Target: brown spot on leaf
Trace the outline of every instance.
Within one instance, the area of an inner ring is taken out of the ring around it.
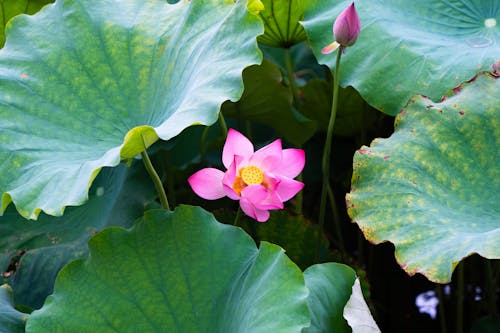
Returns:
[[[391,157],[388,155],[386,155],[382,158],[385,160],[389,159]]]
[[[478,77],[477,73],[475,76],[474,76],[470,79],[466,81],[466,83],[470,83],[474,81],[476,81],[476,80]]]
[[[462,110],[460,111],[459,112],[460,115],[464,115],[465,113],[466,112]]]
[[[354,207],[354,203],[353,205],[352,202],[347,198],[346,197],[345,202],[347,209],[350,209]]]

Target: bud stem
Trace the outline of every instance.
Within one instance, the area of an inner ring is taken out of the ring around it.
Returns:
[[[343,53],[341,49],[338,49],[334,73],[333,90],[333,99],[330,117],[328,126],[326,140],[322,160],[322,165],[323,179],[320,204],[319,221],[320,232],[318,234],[317,251],[316,255],[318,263],[321,260],[320,255],[322,235],[324,230],[325,216],[327,193],[330,175],[330,160],[333,132],[337,110],[338,102],[339,78],[339,71],[341,55]]]

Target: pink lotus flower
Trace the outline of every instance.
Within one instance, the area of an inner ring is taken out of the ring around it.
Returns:
[[[303,188],[304,184],[293,179],[302,171],[305,163],[305,155],[302,149],[283,149],[280,138],[255,152],[252,143],[243,135],[234,129],[230,129],[223,149],[222,161],[227,170],[224,172],[214,168],[206,168],[199,171],[189,177],[188,181],[194,192],[203,199],[214,200],[227,196],[232,199],[240,201],[240,206],[244,213],[260,222],[266,222],[270,216],[269,210],[283,209],[283,203],[293,197]]]
[[[354,44],[359,36],[361,27],[359,17],[356,11],[354,1],[349,7],[342,11],[335,21],[333,26],[333,30],[335,41],[332,43],[324,47],[321,52],[324,54],[328,54],[333,52],[340,46],[343,51],[345,48]]]

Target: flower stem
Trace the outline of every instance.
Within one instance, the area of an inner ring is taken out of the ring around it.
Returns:
[[[295,80],[295,77],[293,69],[293,64],[290,49],[286,47],[285,52],[285,64],[289,83],[293,98],[294,103],[297,104],[299,103],[298,90],[297,84]]]
[[[337,244],[336,244],[343,254],[345,252],[340,220],[334,194],[330,184],[328,184],[328,186],[327,190],[331,208],[332,211],[333,221],[334,219],[336,238]]]
[[[202,163],[205,162],[206,152],[207,151],[206,140],[208,133],[209,129],[208,125],[207,127],[206,125],[202,133],[200,141],[200,149],[201,161]]]
[[[224,138],[226,138],[228,133],[228,130],[226,122],[224,117],[222,113],[223,112],[219,112],[219,116],[218,118],[219,124],[223,133]]]
[[[239,205],[238,208],[233,224],[235,226],[237,226],[241,215],[241,208]]]
[[[146,150],[144,150],[141,154],[143,162],[155,186],[157,192],[159,196],[162,207],[166,210],[170,210],[170,209],[167,197],[160,178],[154,168],[148,155]]]
[[[329,123],[328,126],[326,140],[322,160],[322,164],[323,180],[320,205],[319,220],[320,234],[324,229],[327,191],[329,182],[330,160],[331,149],[333,133],[338,103],[339,77],[339,70],[342,51],[339,47],[337,54],[334,77],[333,84],[333,99]],[[317,260],[320,261],[320,250],[321,234],[318,239],[317,250]]]

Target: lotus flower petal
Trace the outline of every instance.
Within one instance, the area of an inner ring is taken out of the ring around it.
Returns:
[[[200,170],[194,174],[189,177],[188,181],[194,192],[199,196],[205,199],[212,200],[219,199],[227,195],[223,188],[222,184],[222,180],[224,176],[223,172],[217,169],[213,168],[206,168]]]
[[[270,212],[266,210],[262,210],[258,209],[247,199],[242,198],[240,201],[240,206],[242,210],[246,215],[251,217],[259,222],[264,222],[268,220],[270,216]]]
[[[282,155],[282,161],[279,167],[279,175],[288,177],[289,178],[294,178],[298,176],[303,169],[305,165],[305,153],[303,150],[290,148],[291,149],[284,149]]]
[[[303,189],[304,185],[303,183],[289,178],[285,177],[281,178],[276,190],[281,200],[284,202],[290,199],[296,195],[299,191]]]
[[[249,164],[257,166],[262,169],[266,171],[272,171],[281,164],[282,156],[282,144],[280,139],[278,139],[269,144],[255,152],[249,161]]]
[[[254,148],[252,143],[243,135],[237,131],[233,129],[229,129],[225,144],[223,149],[223,153],[222,158],[223,164],[228,170],[236,155],[240,156],[244,158],[249,158],[254,152]]]

